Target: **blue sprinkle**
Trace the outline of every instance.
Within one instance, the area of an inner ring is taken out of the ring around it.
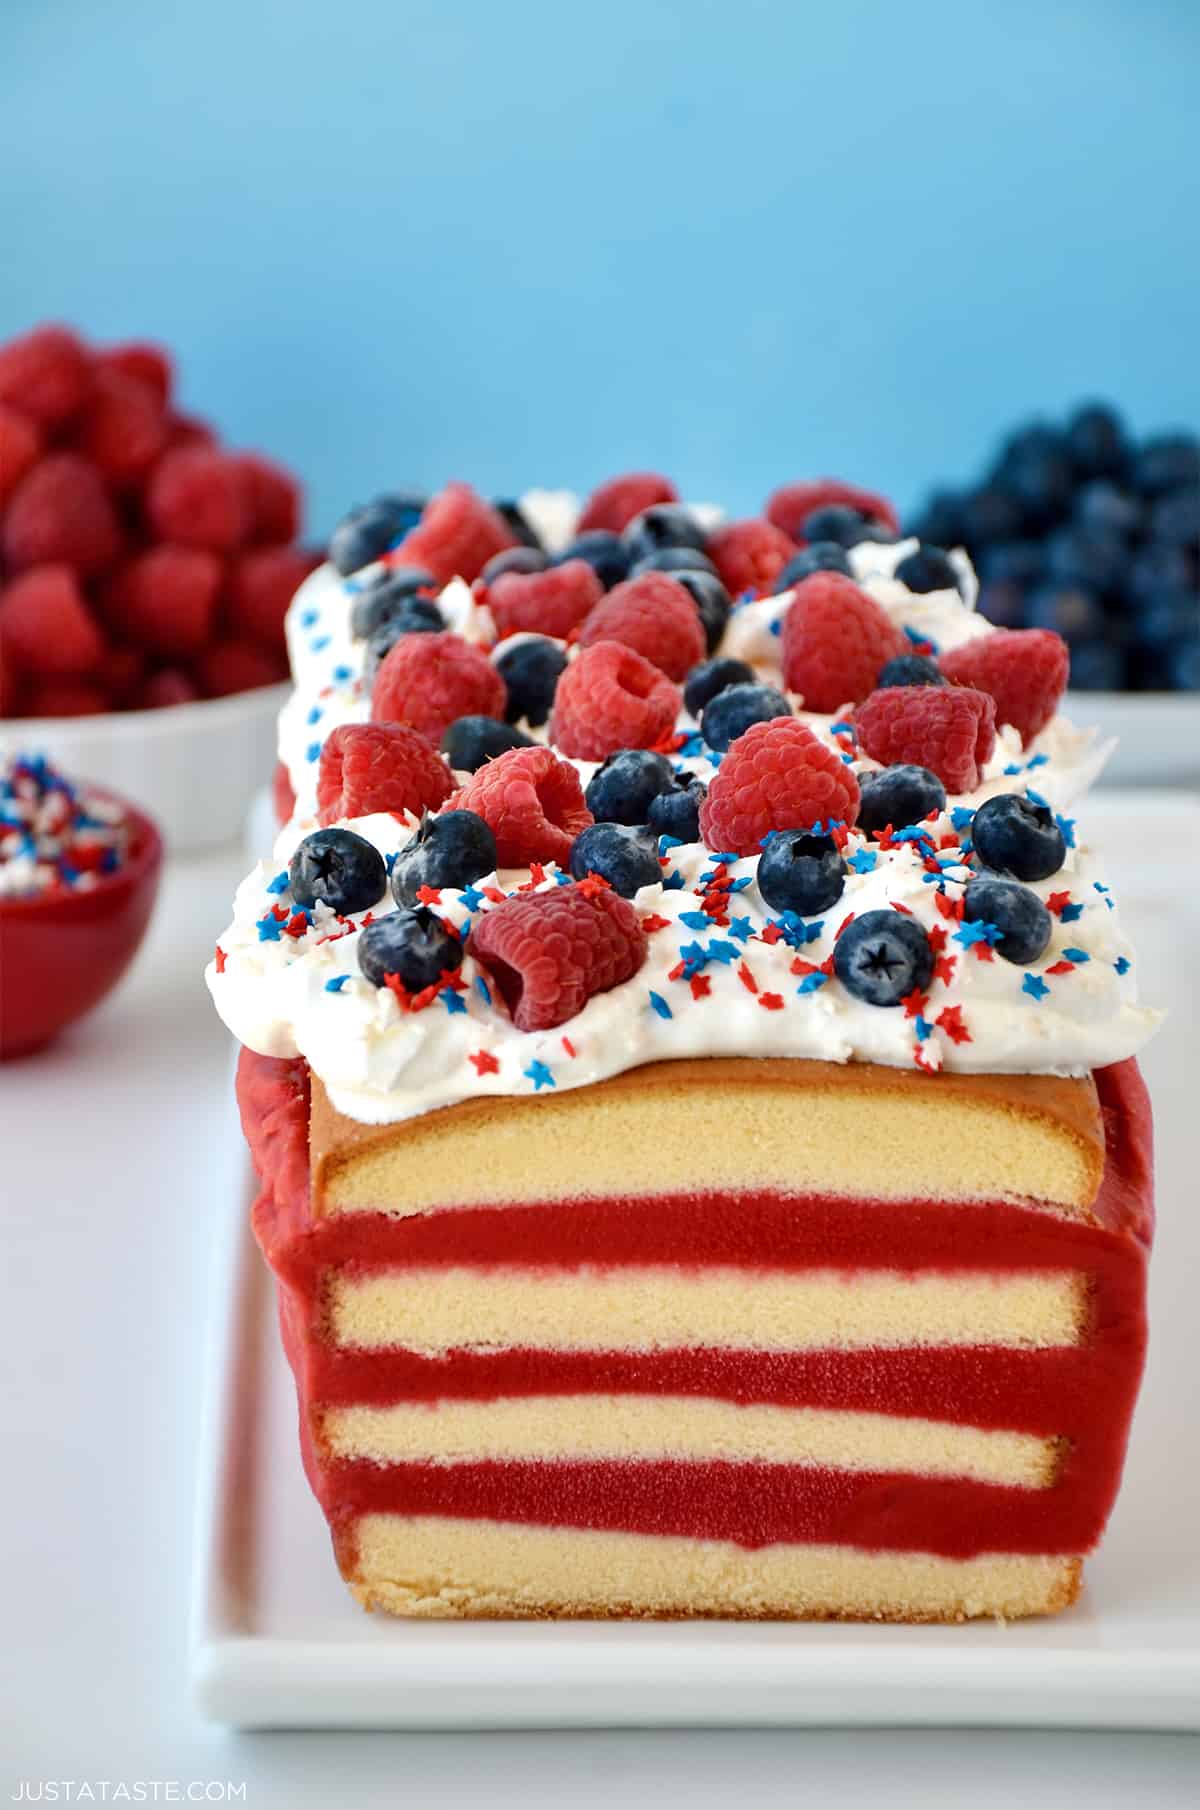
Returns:
[[[735,944],[715,938],[708,946],[708,957],[726,965],[738,958],[739,952]]]
[[[1048,802],[1043,796],[1036,792],[1032,788],[1026,787],[1026,798],[1036,805],[1046,809],[1050,808]]]
[[[703,738],[698,731],[689,734],[676,752],[679,756],[691,758],[701,757],[706,753],[706,747]]]
[[[313,607],[309,607],[302,612],[299,618],[300,625],[304,628],[309,628],[315,625],[319,619],[319,611]]]
[[[843,720],[834,721],[830,726],[830,732],[834,734],[843,734],[854,735],[854,726],[851,722]]]
[[[1054,818],[1068,848],[1076,847],[1075,825],[1073,820],[1059,814]]]
[[[705,931],[709,929],[711,921],[703,911],[690,911],[680,914],[679,921],[690,929],[698,931]]]
[[[1003,770],[1003,776],[1017,776],[1022,770],[1021,764],[1013,763],[1006,766]]]
[[[1048,764],[1048,756],[1044,753],[1039,753],[1029,759],[1026,765],[1027,771],[1031,771]]]
[[[474,983],[476,987],[486,1004],[492,1005],[492,996],[487,983],[482,976],[477,976]]]
[[[306,759],[310,762],[314,762],[320,759],[321,745],[319,742],[311,742],[306,749]]]
[[[950,813],[952,825],[956,832],[961,832],[969,828],[973,822],[974,811],[965,807],[953,807]]]
[[[859,848],[849,859],[849,865],[856,873],[863,874],[874,871],[877,864],[877,851],[865,848]]]
[[[715,866],[723,865],[727,867],[736,864],[740,857],[735,852],[716,852],[712,857]],[[713,873],[709,873],[702,876],[702,883],[707,881],[714,877]]]
[[[269,913],[267,916],[257,921],[258,939],[263,942],[280,940],[282,926],[281,922]]]
[[[449,1014],[466,1014],[467,1008],[465,1002],[454,988],[448,987],[441,989],[438,996],[441,1000]]]
[[[753,935],[753,929],[752,920],[748,917],[732,918],[729,927],[729,935],[740,942],[748,941]]]
[[[931,1036],[934,1026],[922,1016],[918,1015],[914,1021],[914,1028],[917,1039],[923,1043]]]
[[[769,623],[769,632],[775,636],[781,636],[782,632],[782,618],[777,617]]]
[[[819,971],[815,971],[804,976],[796,990],[798,994],[802,996],[814,992],[825,984],[829,976]]]
[[[841,757],[842,762],[848,766],[852,766],[854,762],[854,756],[846,752],[842,752]]]
[[[394,867],[395,863],[398,858],[398,852],[391,852],[384,855],[385,868],[388,875],[390,876]]]
[[[353,676],[351,668],[344,664],[339,664],[333,668],[332,678],[336,682],[348,682]]]
[[[285,869],[267,883],[265,890],[269,893],[278,895],[288,890],[289,876]]]
[[[535,1091],[540,1091],[543,1086],[555,1087],[556,1083],[551,1071],[544,1063],[535,1059],[523,1073],[528,1078],[534,1083]]]
[[[1022,983],[1022,991],[1034,999],[1039,1001],[1049,993],[1050,989],[1046,982],[1039,976],[1028,973],[1023,976]]]
[[[327,634],[315,638],[310,644],[310,651],[314,653],[319,653],[325,650],[330,644],[330,638]]]
[[[348,976],[344,975],[340,975],[326,981],[324,990],[330,993],[340,993],[343,989],[346,983]]]
[[[1063,906],[1059,914],[1060,920],[1064,923],[1075,921],[1082,916],[1084,908],[1082,902],[1069,902]]]
[[[983,942],[995,946],[1001,939],[1003,933],[997,925],[984,921],[963,921],[954,933],[956,939],[965,949]]]
[[[104,852],[101,857],[100,867],[102,872],[109,873],[115,872],[119,865],[119,859],[115,848],[109,847]]]
[[[728,890],[731,895],[742,891],[750,886],[752,877],[750,876],[745,876],[734,880],[728,885]]]
[[[1062,954],[1063,958],[1078,964],[1083,964],[1090,960],[1089,953],[1077,948],[1068,947],[1063,949]]]
[[[309,711],[306,719],[309,726],[314,726],[321,718],[323,713],[322,708],[318,705],[314,705]]]
[[[658,852],[660,856],[666,856],[673,847],[683,846],[683,839],[664,833],[659,835],[658,844]]]
[[[478,909],[483,902],[485,896],[471,884],[462,889],[461,895],[462,901],[472,912]]]
[[[661,882],[664,890],[682,890],[686,887],[683,874],[677,870],[672,870],[664,876]]]
[[[927,644],[935,655],[939,651],[938,646],[927,633],[905,625],[904,632],[911,642],[915,645]]]
[[[673,1015],[672,1011],[666,1000],[657,992],[650,990],[648,995],[650,1004],[655,1013],[662,1019],[671,1019]]]
[[[1124,975],[1129,969],[1131,965],[1130,961],[1125,956],[1120,956],[1114,961],[1113,966],[1118,975]]]

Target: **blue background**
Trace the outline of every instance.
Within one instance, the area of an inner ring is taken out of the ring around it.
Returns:
[[[780,479],[829,471],[882,486],[908,505],[938,478],[964,479],[1011,421],[1100,391],[1122,403],[1140,430],[1200,422],[1200,361],[1196,346],[1200,169],[1195,132],[1200,10],[1193,0],[908,0],[688,0],[510,0],[210,1],[185,7],[156,0],[4,0],[0,85],[0,336],[52,315],[100,336],[161,335],[179,353],[185,398],[233,440],[282,455],[310,482],[312,526],[324,531],[351,501],[387,485],[466,476],[493,493],[558,482],[582,487],[631,464],[665,468],[691,493],[751,511]]]

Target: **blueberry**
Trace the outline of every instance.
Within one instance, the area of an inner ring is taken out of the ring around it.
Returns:
[[[702,711],[700,725],[703,738],[714,751],[723,752],[753,724],[793,714],[784,694],[772,687],[764,684],[747,682],[731,685],[717,693]]]
[[[1145,443],[1136,459],[1134,476],[1137,487],[1145,496],[1156,497],[1175,489],[1183,488],[1200,483],[1200,441],[1190,434],[1181,433],[1160,436]]]
[[[1026,797],[1011,793],[995,796],[979,806],[975,813],[972,830],[973,846],[980,860],[993,872],[1023,881],[1042,880],[1059,871],[1067,854],[1065,840],[1049,808]]]
[[[963,916],[965,922],[984,922],[994,925],[1002,934],[994,946],[998,955],[1011,962],[1022,965],[1032,962],[1044,951],[1050,939],[1052,924],[1050,913],[1035,893],[1014,879],[1000,878],[979,878],[968,883],[965,890]]]
[[[1048,578],[1053,582],[1073,586],[1080,586],[1100,597],[1113,597],[1120,593],[1126,578],[1128,555],[1124,540],[1110,531],[1095,531],[1079,526],[1067,526],[1054,533],[1045,545]]]
[[[444,622],[433,598],[417,598],[417,592],[437,587],[433,575],[420,568],[401,567],[385,573],[356,596],[351,611],[350,622],[352,637],[366,641],[380,627],[403,612],[409,604],[417,601],[435,617],[440,627],[444,627]]]
[[[522,546],[532,549],[541,550],[542,544],[539,536],[524,514],[518,502],[508,499],[498,499],[493,501],[492,506],[505,521],[511,531]]]
[[[756,684],[756,676],[752,667],[742,660],[727,656],[709,659],[694,667],[688,675],[684,688],[684,700],[687,711],[696,719],[700,718],[706,705],[723,690],[737,684]]]
[[[539,548],[523,545],[506,549],[494,555],[485,565],[480,575],[485,584],[489,584],[508,571],[523,575],[538,573],[546,569],[549,563],[547,555]]]
[[[1186,691],[1200,691],[1200,633],[1179,641],[1171,648],[1167,656],[1165,672],[1168,689]]]
[[[957,492],[943,489],[932,494],[923,509],[905,529],[906,534],[942,547],[955,547],[963,544],[964,538],[962,499]]]
[[[916,920],[886,909],[877,909],[853,918],[834,944],[834,966],[838,977],[853,996],[875,1006],[896,1007],[911,991],[925,991],[934,973],[934,953],[925,932]]]
[[[816,572],[829,571],[852,577],[853,573],[846,550],[841,544],[831,540],[815,541],[791,557],[774,583],[774,593],[779,594],[791,588]]]
[[[846,865],[833,837],[800,830],[773,832],[759,860],[757,874],[758,890],[771,909],[795,912],[802,916],[813,916],[831,907],[843,895]]]
[[[580,535],[551,562],[556,565],[579,558],[589,564],[606,590],[621,582],[628,574],[630,562],[629,550],[621,536],[607,530],[590,530]]]
[[[701,571],[718,578],[717,569],[708,555],[691,546],[666,546],[639,559],[630,569],[630,576],[637,576],[647,572],[656,571],[676,575],[691,571]]]
[[[627,825],[642,825],[647,822],[650,803],[660,793],[674,788],[675,777],[671,762],[663,755],[646,750],[625,749],[608,756],[588,784],[585,795],[588,808],[597,822],[609,822]]]
[[[827,504],[809,513],[802,525],[802,535],[809,544],[831,542],[848,549],[863,542],[892,542],[896,538],[891,532],[856,509],[840,504]]]
[[[446,628],[445,620],[433,599],[411,596],[400,601],[395,611],[386,618],[367,640],[364,662],[364,676],[369,679],[386,656],[401,638],[409,634],[441,632]]]
[[[359,936],[358,959],[361,972],[375,987],[383,987],[388,975],[394,974],[410,992],[418,992],[439,982],[443,974],[460,967],[463,956],[463,944],[426,906],[390,913],[365,928]]]
[[[666,547],[689,547],[704,553],[706,546],[706,536],[695,518],[685,508],[670,504],[657,504],[649,507],[633,518],[624,530],[623,538],[631,565]]]
[[[943,783],[929,770],[916,764],[902,763],[865,775],[860,780],[860,803],[858,827],[868,834],[875,834],[889,826],[898,829],[918,824],[933,811],[943,811],[946,805],[946,793]]]
[[[1191,562],[1185,549],[1168,543],[1154,542],[1142,548],[1131,563],[1127,580],[1127,590],[1135,602],[1143,605],[1161,596],[1187,597],[1195,593],[1196,586]]]
[[[1019,505],[1023,519],[1028,526],[1040,530],[1061,519],[1068,512],[1074,492],[1074,470],[1064,448],[1052,442],[1019,452],[1004,463],[1001,485]]]
[[[1144,520],[1144,507],[1140,498],[1106,479],[1097,479],[1085,485],[1077,494],[1074,509],[1074,521],[1087,532],[1129,540],[1141,532]]]
[[[462,889],[495,870],[497,863],[496,843],[489,825],[470,810],[449,810],[436,815],[426,814],[415,836],[398,853],[391,873],[391,890],[398,906],[415,906],[420,887]]]
[[[877,688],[935,685],[945,685],[947,681],[932,658],[915,654],[903,654],[890,658],[880,670],[876,682]]]
[[[672,575],[690,594],[696,606],[705,634],[707,652],[713,653],[723,637],[732,609],[732,603],[725,585],[716,574],[700,568],[675,571]]]
[[[455,720],[444,732],[441,742],[441,751],[450,766],[456,770],[474,772],[487,762],[512,749],[535,745],[532,738],[512,725],[481,715],[468,715]]]
[[[1016,628],[1024,626],[1026,615],[1025,592],[1020,584],[1007,580],[988,581],[981,585],[977,601],[977,608],[980,614],[999,627]]]
[[[386,867],[377,849],[365,838],[344,828],[330,827],[312,833],[299,844],[289,863],[288,882],[293,901],[301,907],[312,908],[319,900],[343,915],[367,910],[381,900],[387,885]]]
[[[1068,421],[1065,435],[1066,449],[1076,471],[1081,476],[1091,478],[1115,477],[1124,474],[1129,462],[1129,447],[1122,422],[1115,410],[1101,402],[1081,406]]]
[[[693,777],[676,789],[658,794],[650,803],[648,810],[648,823],[656,834],[673,836],[683,843],[694,843],[700,841],[699,808],[707,793],[707,786],[697,778]]]
[[[1029,626],[1054,630],[1071,644],[1081,640],[1090,640],[1103,633],[1105,624],[1104,612],[1099,599],[1090,591],[1079,585],[1050,582],[1037,587],[1026,600],[1026,620]]]
[[[346,576],[377,560],[419,523],[426,499],[415,492],[381,496],[364,506],[352,510],[334,529],[329,545],[329,557],[339,573]]]
[[[495,664],[506,684],[508,697],[506,717],[509,722],[527,721],[534,727],[544,724],[549,717],[558,681],[567,664],[566,655],[560,646],[549,638],[532,636],[518,642],[498,657]]]
[[[1020,506],[1010,494],[992,485],[986,485],[967,494],[962,504],[962,539],[973,556],[977,549],[995,542],[1006,542],[1021,538],[1024,526],[1023,514]]]
[[[959,574],[944,550],[935,546],[923,544],[897,564],[894,575],[910,592],[921,594],[949,590],[961,590],[961,582]]]
[[[1115,691],[1124,689],[1126,658],[1123,648],[1111,642],[1094,641],[1084,643],[1072,649],[1070,663],[1070,686],[1073,691]]]
[[[1041,543],[1029,540],[1016,540],[992,544],[983,550],[977,563],[980,580],[984,583],[1011,583],[1024,587],[1035,585],[1044,576],[1045,556]]]
[[[591,872],[599,873],[622,897],[631,898],[642,887],[660,881],[662,876],[654,837],[645,830],[614,822],[594,823],[582,832],[572,844],[569,857],[570,872],[575,879],[584,879]]]
[[[1157,542],[1194,550],[1200,543],[1200,482],[1193,486],[1181,488],[1162,496],[1153,507],[1150,528],[1152,538]]]

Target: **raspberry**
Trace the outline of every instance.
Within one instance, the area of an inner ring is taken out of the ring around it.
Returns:
[[[801,581],[785,616],[782,632],[782,669],[786,688],[801,695],[804,709],[828,714],[864,698],[873,689],[882,666],[910,645],[877,602],[841,573],[818,572]]]
[[[611,479],[598,487],[588,498],[576,526],[576,535],[597,529],[620,533],[634,517],[653,505],[678,502],[678,492],[670,479],[654,473],[631,473]]]
[[[398,723],[341,724],[327,739],[321,753],[316,794],[321,825],[377,812],[406,813],[418,818],[424,810],[436,810],[454,790],[454,780],[447,765],[418,731]]]
[[[995,703],[988,694],[965,687],[943,686],[880,687],[855,710],[855,728],[861,751],[884,766],[910,763],[930,769],[950,792],[958,794],[975,791],[995,744]]]
[[[107,713],[110,707],[109,700],[101,687],[94,682],[80,679],[63,678],[45,681],[33,687],[26,700],[26,712],[27,716],[44,718],[85,716]]]
[[[117,706],[128,706],[142,687],[146,665],[145,655],[138,648],[114,645],[107,648],[100,661],[96,674],[97,682]]]
[[[173,383],[173,368],[170,356],[163,347],[148,342],[128,342],[104,350],[97,355],[96,364],[99,371],[116,371],[135,379],[151,392],[161,409],[165,408]]]
[[[272,650],[282,650],[284,646],[284,619],[291,601],[300,585],[320,561],[319,557],[284,545],[257,548],[236,557],[231,568],[226,592],[229,622],[235,632]]]
[[[487,588],[486,601],[501,637],[528,631],[566,641],[604,596],[603,587],[591,565],[577,558],[540,572],[525,574],[513,571],[500,574]]]
[[[167,659],[186,658],[199,653],[213,635],[222,580],[222,564],[215,554],[196,548],[162,544],[140,554],[118,569],[105,588],[102,601],[103,616],[117,634],[151,653]]]
[[[218,444],[218,436],[210,424],[198,417],[171,411],[167,416],[168,449],[173,450],[184,447],[215,449]]]
[[[272,802],[276,819],[280,826],[289,821],[295,809],[296,797],[287,766],[281,760],[276,762],[272,780]]]
[[[463,788],[451,797],[446,808],[472,810],[486,821],[496,840],[499,867],[524,867],[535,861],[554,861],[565,865],[573,839],[593,822],[576,770],[544,746],[512,749],[478,769]]]
[[[709,849],[756,855],[770,831],[807,829],[819,821],[855,822],[860,804],[857,780],[838,754],[795,718],[781,718],[753,725],[731,745],[714,777],[699,812],[701,834]]]
[[[447,727],[461,715],[481,715],[504,719],[507,692],[502,677],[483,653],[453,632],[404,634],[386,655],[377,672],[372,695],[371,717],[373,721],[404,722],[419,730],[436,747]]]
[[[197,686],[187,673],[177,668],[164,668],[147,679],[136,694],[136,707],[141,708],[166,708],[195,701],[201,696]]]
[[[39,462],[20,481],[9,502],[4,524],[3,552],[12,570],[48,563],[66,563],[84,574],[96,573],[112,565],[120,554],[121,539],[117,519],[97,471],[87,461],[72,453],[57,453]]]
[[[0,399],[48,428],[59,425],[77,410],[85,400],[91,376],[89,355],[81,340],[68,329],[48,324],[0,346]]]
[[[75,573],[64,564],[50,564],[29,570],[0,592],[0,619],[6,644],[17,664],[41,679],[94,672],[105,652],[103,638],[90,614]]]
[[[75,434],[75,443],[110,483],[123,486],[137,483],[166,447],[167,429],[162,407],[155,393],[137,378],[115,369],[98,370]]]
[[[578,639],[583,648],[602,642],[615,642],[633,649],[678,683],[706,656],[705,634],[693,599],[680,583],[664,573],[649,572],[616,585],[591,611]]]
[[[719,526],[708,538],[707,551],[731,596],[736,597],[750,588],[768,594],[783,568],[796,552],[795,544],[776,526],[761,517]]]
[[[146,492],[146,508],[155,532],[160,539],[222,553],[231,551],[244,541],[249,525],[245,488],[237,462],[229,456],[202,446],[187,446],[169,451],[155,469]]]
[[[577,759],[601,760],[624,748],[655,748],[672,733],[682,704],[681,690],[651,663],[635,651],[617,642],[598,642],[582,651],[568,666],[557,684],[550,727],[551,739],[564,754]]]
[[[34,421],[13,408],[0,404],[0,510],[25,473],[36,463],[42,448],[41,434]]]
[[[12,652],[0,634],[0,720],[17,716],[21,711],[21,679],[16,667]]]
[[[571,885],[543,893],[519,893],[475,920],[466,950],[485,966],[520,1031],[547,1030],[579,1014],[590,997],[609,990],[633,977],[646,961],[647,938],[632,904],[607,888],[596,892]]]
[[[938,666],[947,679],[988,693],[994,699],[996,722],[1018,729],[1025,747],[1046,726],[1054,714],[1068,681],[1070,658],[1067,643],[1055,632],[1043,629],[1000,630],[964,644],[940,656]]]
[[[451,482],[426,507],[420,521],[388,557],[388,564],[425,568],[444,584],[457,576],[471,583],[491,557],[517,543],[504,518],[465,483]]]
[[[235,456],[234,462],[241,476],[250,519],[249,539],[256,544],[273,545],[292,542],[301,530],[302,495],[299,483],[288,471],[259,454],[249,453]]]
[[[765,513],[768,519],[800,545],[804,545],[803,522],[816,509],[835,504],[850,507],[898,534],[901,525],[894,506],[884,497],[837,479],[822,478],[788,484],[774,491],[766,504]]]
[[[265,650],[244,640],[224,639],[212,644],[201,653],[194,663],[194,676],[203,695],[210,698],[224,696],[274,684],[287,676],[287,661],[281,657],[273,657]]]

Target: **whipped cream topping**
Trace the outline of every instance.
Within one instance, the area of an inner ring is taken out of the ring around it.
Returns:
[[[974,1072],[1082,1073],[1136,1052],[1160,1016],[1137,1005],[1131,952],[1090,849],[1070,846],[1061,872],[1031,888],[1051,907],[1054,933],[1042,957],[1028,967],[1008,963],[956,913],[970,876],[969,825],[972,809],[995,792],[1033,788],[1060,813],[1094,781],[1110,748],[1057,717],[1027,750],[1004,728],[977,793],[948,800],[946,812],[913,840],[886,847],[854,831],[847,836],[844,896],[821,919],[801,920],[771,910],[757,891],[755,857],[722,862],[701,845],[663,845],[663,882],[642,889],[634,902],[648,930],[648,960],[632,980],[590,1000],[578,1016],[548,1032],[519,1032],[470,955],[453,985],[416,1013],[365,980],[357,965],[359,918],[295,910],[287,891],[287,861],[316,821],[315,788],[321,745],[334,727],[370,717],[361,646],[350,634],[350,607],[373,570],[343,579],[328,565],[306,580],[289,613],[288,635],[296,688],[280,716],[280,750],[296,793],[296,811],[272,852],[244,881],[207,977],[218,1010],[238,1039],[265,1055],[306,1057],[340,1111],[364,1122],[392,1122],[481,1094],[520,1094],[585,1085],[648,1061],[695,1055],[776,1055]],[[886,1009],[855,999],[831,972],[834,937],[846,917],[882,907],[906,909],[931,936],[939,961],[926,998]],[[859,546],[850,554],[856,578],[911,637],[943,650],[993,630],[974,610],[975,576],[962,558],[963,589],[915,596],[894,578],[894,567],[916,543]],[[765,680],[781,685],[778,629],[791,597],[786,594],[737,606],[719,651],[750,661]],[[434,910],[466,935],[474,917],[518,889],[550,889],[567,879],[551,866],[494,875],[461,892],[444,889]],[[495,626],[468,586],[455,580],[438,599],[449,627],[481,646],[494,646]],[[576,505],[565,493],[541,492],[521,503],[550,544],[569,540]],[[389,860],[417,827],[389,814],[348,821]],[[846,723],[800,710],[796,713],[859,773],[875,769],[857,751]],[[685,712],[676,765],[710,780],[717,767]],[[389,894],[372,911],[375,919],[394,908]],[[585,786],[595,764],[574,761]]]

